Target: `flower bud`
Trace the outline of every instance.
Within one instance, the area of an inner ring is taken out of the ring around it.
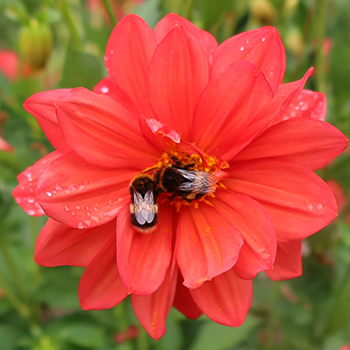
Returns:
[[[260,20],[260,22],[266,25],[271,24],[274,20],[276,16],[276,11],[274,7],[269,0],[252,0],[250,3],[250,9],[253,16],[254,17]]]
[[[53,39],[51,29],[44,23],[39,23],[36,19],[32,19],[28,25],[22,27],[19,34],[19,44],[21,53],[25,62],[27,62],[34,69],[40,69],[44,68],[51,52]]]

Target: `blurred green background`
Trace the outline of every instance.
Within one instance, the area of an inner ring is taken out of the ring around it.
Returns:
[[[15,202],[10,193],[17,184],[16,175],[52,149],[35,120],[21,108],[24,100],[36,92],[54,88],[84,86],[91,89],[106,74],[103,57],[108,37],[115,24],[125,14],[133,12],[143,17],[152,28],[168,12],[178,13],[214,35],[220,43],[236,33],[266,25],[275,26],[280,33],[287,51],[287,68],[285,82],[300,79],[310,66],[315,67],[315,74],[309,79],[306,88],[326,92],[328,105],[327,121],[333,124],[350,138],[350,0],[344,0],[151,0],[85,0],[0,0],[0,134],[13,148],[11,152],[0,151],[0,350],[22,349],[47,350],[82,350],[89,349],[152,350],[221,350],[238,349],[327,350],[340,349],[350,342],[350,207],[348,198],[350,194],[350,170],[349,151],[317,173],[329,183],[337,198],[340,210],[339,217],[323,230],[305,241],[303,249],[303,276],[294,280],[273,283],[262,273],[254,280],[254,301],[245,323],[239,328],[231,328],[218,325],[203,316],[192,322],[173,309],[168,318],[166,335],[156,343],[139,325],[128,300],[110,310],[90,312],[82,311],[79,306],[77,288],[83,269],[68,267],[44,268],[35,264],[33,260],[36,237],[47,219],[29,217]],[[10,75],[1,58],[5,50],[12,50],[17,62]],[[109,3],[112,7],[108,13],[106,7]]]

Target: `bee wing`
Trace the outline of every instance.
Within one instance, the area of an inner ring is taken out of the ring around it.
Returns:
[[[140,225],[144,225],[147,221],[147,223],[151,223],[154,219],[156,214],[156,205],[155,207],[153,192],[149,190],[149,192],[148,190],[143,198],[139,192],[135,191],[134,193],[134,197],[135,217],[137,221]]]
[[[180,169],[176,169],[185,179],[190,181],[183,182],[178,188],[180,191],[191,192],[202,194],[211,193],[215,192],[216,187],[214,186],[219,180],[219,178],[213,174],[201,171],[197,171]]]

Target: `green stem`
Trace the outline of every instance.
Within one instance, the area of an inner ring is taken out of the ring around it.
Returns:
[[[5,291],[5,295],[8,299],[12,305],[18,312],[22,317],[28,319],[30,316],[30,311],[28,307],[20,301],[12,291],[3,275],[0,272],[0,284],[4,290]]]
[[[109,0],[102,0],[102,2],[106,10],[111,22],[113,26],[116,26],[118,22],[117,18],[116,17],[112,6]]]
[[[187,5],[184,12],[184,17],[189,20],[191,20],[192,16],[193,10],[196,0],[188,0]]]
[[[317,69],[316,74],[316,78],[317,90],[321,92],[325,92],[326,88],[326,80],[325,63],[323,49],[323,45],[325,36],[326,26],[326,12],[327,4],[326,0],[317,0],[317,6],[316,29],[317,40],[316,63],[316,67]]]
[[[68,28],[75,47],[76,49],[81,50],[83,49],[83,44],[82,40],[74,23],[71,12],[67,0],[60,0],[60,7],[62,15],[65,21]]]
[[[137,339],[137,350],[147,350],[149,349],[148,342],[148,338],[147,340],[148,335],[145,330],[141,327],[140,326],[140,331],[138,336]]]
[[[0,227],[0,250],[3,256],[5,262],[19,291],[19,292],[26,303],[30,302],[29,301],[29,298],[27,290],[25,285],[20,275],[16,265],[9,251],[1,229]]]

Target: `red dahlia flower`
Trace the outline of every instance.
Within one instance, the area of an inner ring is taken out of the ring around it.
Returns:
[[[14,192],[17,202],[31,215],[47,214],[50,218],[38,237],[34,260],[44,266],[70,265],[87,266],[79,284],[79,296],[82,309],[102,309],[114,307],[130,294],[135,313],[143,326],[153,338],[158,339],[164,334],[166,317],[172,305],[192,320],[204,313],[217,323],[238,327],[244,320],[252,301],[252,279],[263,270],[275,281],[301,275],[301,240],[323,228],[337,215],[336,201],[328,186],[312,171],[322,167],[346,148],[348,140],[336,128],[325,122],[326,102],[323,94],[302,89],[312,72],[311,68],[300,81],[282,84],[285,68],[285,53],[280,37],[274,28],[266,27],[234,36],[219,46],[212,36],[179,16],[170,13],[152,31],[141,18],[131,15],[123,19],[113,31],[107,46],[105,58],[108,76],[96,86],[93,93],[83,88],[42,92],[29,98],[23,105],[37,120],[56,150],[19,175],[20,184]],[[141,232],[131,221],[129,184],[138,174],[147,174],[151,180],[159,176],[160,170],[179,169],[201,178],[199,189],[190,181],[190,191],[168,191],[161,187],[161,179],[154,180],[159,203],[136,209],[158,217],[158,225],[151,228],[152,233]],[[207,176],[215,180],[206,187],[201,180]]]

